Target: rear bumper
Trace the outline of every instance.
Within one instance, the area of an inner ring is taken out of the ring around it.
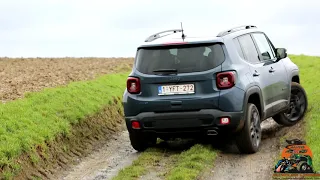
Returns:
[[[160,134],[183,134],[205,132],[213,129],[222,132],[235,132],[243,127],[243,112],[226,112],[214,109],[204,109],[199,111],[183,112],[175,112],[159,113],[149,112],[141,113],[136,116],[129,117],[125,117],[127,128],[129,132],[136,131],[153,133]],[[131,122],[133,120],[139,121],[141,129],[132,129]],[[220,117],[230,117],[230,123],[226,125],[220,123]]]

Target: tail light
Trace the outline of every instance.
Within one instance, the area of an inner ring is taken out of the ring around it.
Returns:
[[[135,77],[128,77],[127,82],[127,91],[132,94],[136,94],[140,93],[141,88],[140,79]]]
[[[216,81],[218,89],[228,89],[234,86],[235,84],[235,72],[231,71],[229,72],[224,72],[218,73],[216,77]]]
[[[140,123],[138,121],[134,120],[132,122],[131,120],[131,125],[133,129],[140,129],[141,127],[140,128]]]

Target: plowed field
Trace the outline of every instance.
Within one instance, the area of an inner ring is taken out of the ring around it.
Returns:
[[[99,75],[112,73],[126,69],[127,70],[132,67],[133,62],[133,58],[0,58],[0,99],[3,103],[14,99],[22,98],[26,92],[31,92],[38,91],[44,88],[58,86],[67,84],[73,81],[87,80],[92,79]]]

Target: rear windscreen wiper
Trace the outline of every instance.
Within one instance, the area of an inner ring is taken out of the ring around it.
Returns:
[[[152,71],[157,73],[158,72],[168,74],[175,73],[175,74],[179,71],[176,69],[156,69],[158,70],[154,70]]]

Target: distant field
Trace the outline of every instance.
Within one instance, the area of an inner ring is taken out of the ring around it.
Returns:
[[[60,85],[64,85],[74,81],[89,80],[93,79],[98,76],[105,74],[114,73],[121,69],[131,67],[133,62],[133,58],[0,58],[0,100],[4,102],[23,97],[25,92],[32,92],[41,90],[47,87],[54,87]]]

